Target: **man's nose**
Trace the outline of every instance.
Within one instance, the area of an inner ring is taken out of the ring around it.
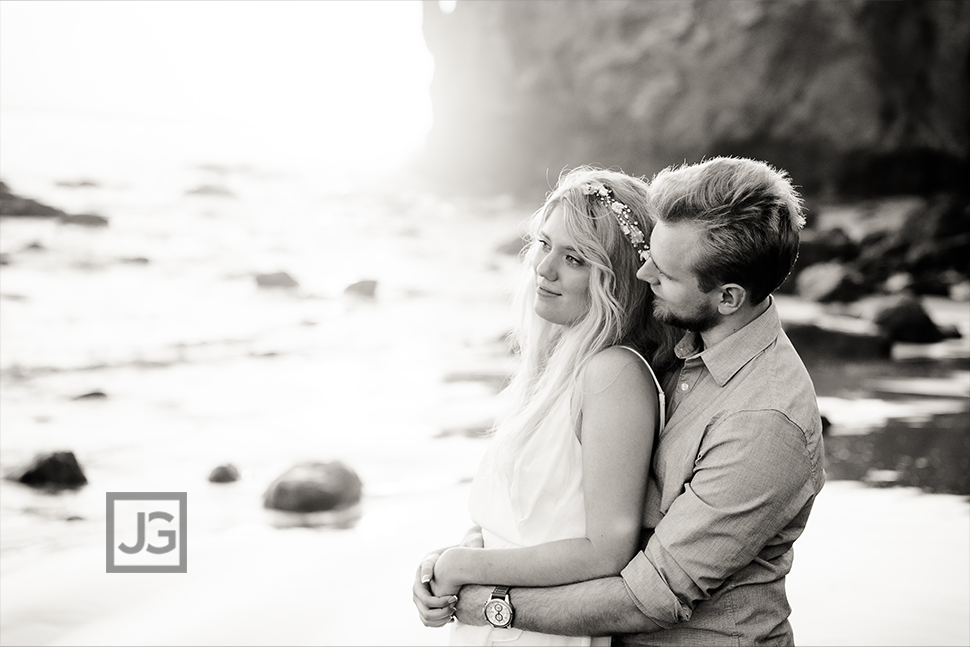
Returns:
[[[643,264],[636,273],[636,277],[640,280],[647,282],[651,284],[656,284],[658,281],[658,276],[655,265],[653,264],[652,259],[649,255],[645,255],[645,259]]]

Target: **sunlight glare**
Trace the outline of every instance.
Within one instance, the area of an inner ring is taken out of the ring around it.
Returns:
[[[105,2],[72,0],[65,2],[0,2],[0,76],[3,80],[2,109],[50,110],[171,119],[242,133],[256,144],[270,142],[281,155],[337,158],[349,164],[378,165],[403,158],[422,143],[431,121],[429,86],[433,64],[422,38],[420,2]]]

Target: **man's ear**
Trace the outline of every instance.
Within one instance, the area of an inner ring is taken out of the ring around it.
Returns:
[[[722,285],[718,288],[720,297],[717,306],[719,314],[727,316],[734,313],[740,309],[747,301],[747,293],[746,289],[738,284],[731,283]]]

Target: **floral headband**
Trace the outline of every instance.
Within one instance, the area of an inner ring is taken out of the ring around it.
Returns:
[[[636,251],[639,256],[649,249],[644,232],[632,211],[627,205],[615,199],[612,189],[602,183],[584,183],[581,188],[584,195],[591,196],[607,207],[616,218],[622,231]]]

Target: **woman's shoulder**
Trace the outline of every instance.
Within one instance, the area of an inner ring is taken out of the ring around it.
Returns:
[[[646,380],[652,383],[651,371],[644,359],[639,353],[627,347],[614,346],[600,351],[590,359],[583,376],[583,390],[589,393],[599,392],[614,384],[621,375],[628,379],[639,381]]]

